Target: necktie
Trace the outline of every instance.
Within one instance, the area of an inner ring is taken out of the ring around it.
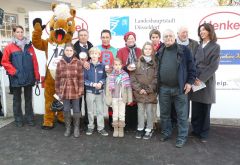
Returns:
[[[83,45],[84,48],[87,49],[87,45]]]

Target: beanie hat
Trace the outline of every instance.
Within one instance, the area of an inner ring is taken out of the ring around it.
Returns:
[[[126,42],[129,36],[132,35],[133,35],[133,36],[135,39],[136,41],[136,34],[135,33],[130,31],[130,32],[125,33],[124,38],[125,42]]]

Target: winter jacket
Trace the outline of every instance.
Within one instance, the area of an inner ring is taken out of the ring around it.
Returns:
[[[30,43],[25,45],[23,52],[22,49],[15,44],[11,43],[5,47],[2,59],[2,65],[10,76],[11,86],[14,87],[19,87],[31,85],[34,85],[36,80],[38,81],[40,80],[40,76],[38,68],[38,64],[35,52],[32,46],[31,41]]]
[[[88,93],[99,94],[103,92],[103,85],[105,84],[106,80],[105,64],[104,66],[102,63],[98,62],[98,64],[94,65],[94,64],[90,62],[90,70],[84,69],[84,83],[86,87],[86,92]],[[93,86],[94,83],[100,83],[102,84],[102,88],[100,89],[99,90],[94,87]]]
[[[82,66],[79,60],[75,57],[74,57],[69,64],[63,58],[58,62],[56,71],[55,84],[55,90],[57,95],[62,99],[77,99],[81,97],[84,93],[84,82],[83,71]]]
[[[202,44],[200,44],[194,57],[196,65],[197,72],[196,77],[202,81],[206,84],[206,87],[198,91],[190,93],[190,99],[193,101],[208,104],[215,103],[216,101],[216,82],[215,73],[218,68],[220,60],[220,47],[217,43],[213,42],[210,41],[204,48],[202,48]]]
[[[150,62],[146,62],[144,58],[142,57],[140,57],[140,63],[141,63],[139,67],[137,67],[135,71],[131,72],[130,76],[131,80],[131,84],[133,89],[133,93],[135,101],[141,103],[147,103],[156,104],[157,102],[157,93],[156,89],[157,85],[157,71],[158,69],[156,64],[154,67],[154,64],[152,60]],[[147,93],[147,95],[141,94],[139,93],[141,89],[144,89]]]
[[[177,54],[178,72],[178,81],[179,89],[180,93],[178,94],[183,94],[184,92],[184,87],[186,83],[191,84],[193,84],[195,80],[196,76],[196,70],[190,50],[185,46],[178,44],[177,45]],[[160,49],[159,51],[158,62],[159,66],[158,73],[158,85],[162,86],[161,85],[160,83],[160,79],[161,75],[160,74],[161,60],[164,53],[164,51],[166,47],[164,44]]]

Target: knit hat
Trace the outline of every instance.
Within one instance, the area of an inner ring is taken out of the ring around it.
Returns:
[[[136,34],[135,33],[130,31],[130,32],[125,33],[124,38],[125,42],[126,42],[129,36],[132,35],[133,35],[133,36],[135,39],[136,41]]]

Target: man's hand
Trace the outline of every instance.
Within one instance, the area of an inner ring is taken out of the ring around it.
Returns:
[[[87,70],[91,69],[90,68],[90,63],[86,61],[83,63],[83,67]]]
[[[184,87],[185,94],[189,93],[191,89],[191,84],[186,83]]]

